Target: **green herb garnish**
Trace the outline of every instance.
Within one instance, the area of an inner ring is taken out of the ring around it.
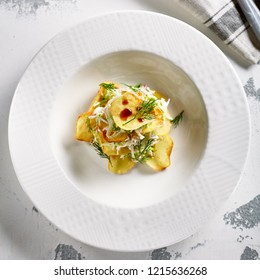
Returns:
[[[152,158],[154,150],[154,145],[156,140],[152,138],[148,138],[150,139],[142,139],[134,148],[134,155],[133,155],[130,153],[124,156],[130,157],[131,159],[140,163],[143,163],[149,159]]]
[[[115,123],[113,123],[112,130],[115,131],[120,131],[120,127],[117,127]]]
[[[93,129],[90,122],[90,118],[88,117],[87,116],[87,120],[86,120],[88,128],[88,131],[91,132],[93,131]]]
[[[143,84],[134,85],[130,85],[123,83],[121,83],[125,85],[135,92],[138,92],[140,88],[142,85]]]
[[[111,95],[107,93],[104,93],[101,97],[101,99],[99,103],[100,106],[103,107],[104,107],[111,97]]]
[[[183,115],[184,111],[181,111],[175,118],[170,121],[173,123],[173,124],[175,128],[179,125],[183,118]]]
[[[156,106],[156,99],[150,98],[152,99],[146,100],[148,101],[143,101],[141,105],[138,106],[136,115],[131,119],[125,123],[123,124],[125,125],[137,118],[137,119],[142,118],[140,119],[145,119],[150,120],[154,118],[154,115],[152,113],[153,110]]]
[[[105,88],[106,89],[101,96],[101,98],[99,104],[102,107],[104,107],[111,98],[113,98],[115,93],[113,92],[117,89],[115,85],[116,84],[110,83],[102,83],[98,86],[101,86]]]
[[[102,83],[98,85],[101,86],[105,88],[106,90],[110,91],[114,91],[116,88],[114,84],[112,83]]]
[[[99,143],[97,142],[92,142],[91,144],[95,149],[97,153],[101,158],[105,158],[109,160],[109,161],[112,166],[110,158],[106,153],[104,153]]]
[[[150,138],[150,140],[149,138],[143,146],[143,140],[141,140],[139,145],[137,146],[138,152],[136,156],[135,156],[137,161],[141,163],[143,163],[152,157],[151,153],[153,153],[154,149],[153,145],[155,144],[155,140]]]

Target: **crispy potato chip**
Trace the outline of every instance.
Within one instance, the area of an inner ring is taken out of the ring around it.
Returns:
[[[157,135],[160,136],[164,135],[169,134],[172,124],[170,121],[171,120],[166,119],[163,123],[162,125],[158,126],[155,130]]]
[[[91,103],[88,111],[87,112],[91,115],[94,111],[96,107],[97,107],[99,103],[101,98],[101,94],[100,89],[94,98]]]
[[[154,155],[150,160],[149,158],[146,162],[149,166],[155,170],[160,171],[170,166],[170,157],[173,146],[173,141],[171,137],[167,134],[166,135],[160,136],[157,142],[154,147]]]
[[[115,100],[111,105],[110,111],[116,125],[122,129],[127,130],[133,130],[137,129],[146,124],[152,121],[152,120],[140,118],[136,117],[136,116],[138,112],[138,108],[142,103],[143,101],[135,94],[129,92],[125,92],[122,96]]]
[[[163,135],[168,134],[172,125],[172,123],[166,118],[165,117],[162,112],[159,108],[155,108],[153,112],[155,116],[155,119],[151,122],[146,125],[142,130],[143,133],[146,133],[155,132],[156,135]]]
[[[114,83],[110,81],[100,84],[99,90],[94,98],[91,103],[88,111],[91,115],[93,113],[95,109],[99,106],[105,106],[110,97],[110,93],[108,91],[104,86],[106,84],[111,85],[115,88],[117,89],[121,86],[118,84]]]
[[[159,121],[155,120],[155,121],[148,124],[142,129],[142,133],[148,133],[153,132],[157,135],[159,136],[164,135],[169,133],[171,128],[172,124],[169,120],[166,119],[165,121]]]
[[[108,135],[106,130],[102,129],[99,128],[101,127],[98,127],[97,132],[102,143],[107,143],[105,142],[112,143],[116,143],[125,141],[128,137],[128,134],[126,132],[118,133],[112,133],[109,135]]]
[[[120,174],[124,174],[130,171],[135,165],[135,164],[132,160],[127,157],[123,158],[120,158],[120,156],[110,156],[110,160],[108,164],[108,169],[113,173]]]
[[[124,147],[118,148],[117,145],[113,145],[112,143],[104,143],[102,146],[102,148],[103,152],[109,156],[111,155],[115,156],[114,155],[122,156],[120,155],[125,155],[129,153],[130,153],[130,151],[128,147]]]
[[[89,118],[90,114],[90,112],[88,112],[80,115],[77,120],[76,127],[76,139],[82,141],[91,142],[93,139],[93,135],[92,130],[95,126],[95,119],[91,118]]]
[[[123,131],[112,131],[110,134],[105,131],[103,134],[104,137],[107,142],[121,142],[125,141],[128,137],[128,133]]]
[[[100,130],[97,130],[97,132],[96,137],[101,146],[103,152],[109,156],[112,155],[124,155],[129,153],[130,151],[128,148],[128,147],[117,148],[118,145],[120,145],[120,142],[108,142],[106,137],[104,131]]]

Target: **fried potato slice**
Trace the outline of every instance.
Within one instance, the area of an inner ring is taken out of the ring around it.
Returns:
[[[107,103],[114,95],[114,89],[116,89],[120,88],[120,85],[116,83],[109,81],[107,81],[100,84],[100,88],[98,94],[100,94],[99,105],[99,106],[104,107]]]
[[[88,117],[92,114],[89,112],[87,112],[80,115],[77,120],[76,127],[76,139],[82,141],[90,142],[94,139],[93,138],[92,128],[94,128],[96,124],[95,119],[90,118]]]
[[[103,145],[102,148],[103,152],[109,156],[120,156],[125,155],[129,153],[130,153],[130,151],[128,147],[123,147],[119,149],[118,149],[114,146],[115,147],[108,145]]]
[[[115,143],[122,142],[127,139],[128,135],[127,133],[122,132],[117,135],[114,133],[108,136],[106,130],[98,128],[97,131],[97,133],[100,139],[101,143]]]
[[[95,109],[99,103],[101,99],[101,90],[99,90],[94,98],[91,103],[89,107],[89,111],[88,109],[87,113],[92,114]]]
[[[110,160],[108,164],[108,169],[113,173],[120,174],[124,174],[130,171],[135,165],[135,163],[130,159],[126,157],[124,158],[120,158],[120,156],[110,156]]]
[[[88,113],[89,112],[92,114],[96,107],[101,105],[104,106],[107,102],[109,98],[112,93],[107,90],[103,85],[104,84],[113,85],[114,88],[118,88],[121,86],[118,84],[114,83],[110,81],[108,81],[101,84],[100,83],[100,87],[97,93],[91,103],[89,107]]]
[[[129,153],[130,153],[130,151],[128,147],[122,147],[118,149],[117,150],[117,145],[120,145],[120,143],[117,143],[114,145],[111,143],[105,141],[104,138],[100,137],[101,144],[103,152],[109,156],[112,155],[119,155],[117,156],[125,155]]]
[[[152,168],[157,171],[160,171],[170,166],[170,157],[173,146],[173,141],[171,137],[167,134],[165,135],[160,136],[157,142],[154,147],[154,156],[150,159],[146,161],[147,165],[148,165]]]
[[[101,145],[102,151],[109,156],[113,155],[124,155],[129,153],[130,151],[128,147],[123,147],[119,149],[117,149],[117,145],[120,145],[120,142],[113,142],[115,143],[114,145],[112,141],[110,142],[108,142],[106,137],[104,131],[98,129],[97,132],[96,137]]]
[[[144,133],[153,132],[157,135],[159,136],[167,134],[170,132],[172,124],[168,119],[163,120],[165,121],[157,121],[150,123],[144,128],[142,132]]]
[[[146,124],[142,130],[142,133],[149,133],[156,130],[158,127],[162,126],[164,122],[163,121],[160,117],[156,116],[155,117],[150,123]]]
[[[127,132],[121,131],[119,132],[115,131],[109,134],[105,131],[103,134],[104,139],[108,142],[122,142],[127,139],[129,135],[128,134]]]
[[[160,136],[168,134],[170,131],[172,124],[170,121],[171,120],[166,119],[165,120],[162,125],[158,126],[155,130],[157,135]]]
[[[153,132],[157,135],[159,136],[168,134],[170,131],[172,124],[167,118],[165,121],[161,121],[155,120],[152,122],[148,124],[143,128],[142,133],[146,133]]]
[[[155,134],[159,136],[162,135],[168,134],[170,130],[172,124],[171,123],[168,119],[166,119],[161,109],[156,107],[153,111],[153,113],[155,117],[152,122],[148,123],[142,130],[142,133],[146,133],[155,132]]]
[[[146,124],[152,121],[153,120],[135,118],[138,111],[138,106],[142,103],[142,99],[141,99],[136,95],[130,92],[125,92],[122,96],[115,100],[111,105],[110,112],[113,117],[115,124],[122,129],[127,130],[133,130],[137,129]]]

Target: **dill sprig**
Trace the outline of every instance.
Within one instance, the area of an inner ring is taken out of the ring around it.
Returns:
[[[150,98],[149,100],[145,101],[143,101],[141,105],[138,106],[136,115],[131,119],[125,123],[123,124],[125,125],[129,123],[135,119],[138,118],[136,119],[140,118],[150,120],[154,118],[154,115],[152,113],[153,110],[156,106],[156,99]]]
[[[183,115],[184,111],[181,111],[175,118],[170,121],[173,123],[173,124],[175,128],[178,126],[183,119]]]
[[[105,88],[107,90],[102,92],[104,93],[102,94],[100,99],[99,104],[102,107],[104,107],[110,99],[114,97],[115,93],[115,90],[118,88],[114,85],[116,84],[110,83],[102,83],[98,86],[101,86]]]
[[[140,88],[142,85],[143,84],[133,85],[129,85],[125,83],[121,83],[124,85],[128,87],[135,92],[138,92]]]
[[[133,160],[140,163],[143,163],[149,159],[152,158],[154,149],[154,145],[156,141],[155,139],[151,138],[147,139],[142,139],[134,148],[134,153],[133,155],[130,153],[124,156],[130,157]]]
[[[155,141],[154,139],[150,138],[149,138],[143,147],[142,143],[143,144],[141,140],[140,143],[137,147],[138,151],[137,156],[135,156],[137,161],[141,163],[145,163],[144,162],[152,157],[150,153],[153,152],[154,148],[153,146]]]
[[[104,82],[98,85],[101,86],[105,88],[106,90],[110,91],[114,91],[116,88],[114,84],[112,83],[104,83]]]
[[[111,165],[111,161],[109,156],[105,153],[103,151],[99,143],[97,142],[92,142],[91,144],[95,149],[98,155],[102,158],[108,159]]]
[[[111,95],[107,93],[104,93],[101,97],[101,99],[99,103],[100,106],[103,107],[104,107],[111,97]]]
[[[86,123],[87,121],[88,130],[89,132],[93,132],[93,129],[90,122],[90,118],[88,117],[87,116]]]
[[[119,126],[118,128],[115,123],[113,123],[112,130],[115,131],[120,131],[121,130]]]

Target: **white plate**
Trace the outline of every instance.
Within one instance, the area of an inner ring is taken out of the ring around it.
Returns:
[[[204,226],[235,188],[241,175],[248,150],[249,140],[249,115],[243,89],[235,73],[227,59],[217,47],[201,33],[184,23],[164,15],[148,12],[128,11],[102,15],[88,20],[57,35],[41,50],[28,67],[18,86],[11,107],[9,123],[9,142],[12,160],[21,185],[38,209],[59,228],[82,242],[105,249],[124,251],[144,251],[172,244],[186,238]],[[154,173],[140,165],[128,174],[120,176],[109,173],[104,159],[100,159],[88,145],[74,140],[75,122],[78,115],[86,110],[98,88],[98,84],[105,80],[133,83],[145,83],[162,92],[171,99],[170,105],[173,115],[184,109],[184,121],[172,134],[175,145],[173,150],[171,167],[162,172]]]

